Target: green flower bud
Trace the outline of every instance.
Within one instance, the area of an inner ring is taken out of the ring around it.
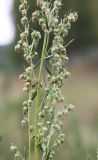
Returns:
[[[19,44],[18,43],[15,47],[15,51],[18,52],[21,50],[21,45]]]
[[[22,4],[20,4],[19,6],[19,10],[21,13],[24,8],[24,5]]]
[[[69,104],[68,107],[69,112],[70,111],[76,108],[75,107],[73,104]]]
[[[77,18],[78,18],[78,14],[76,13],[70,13],[67,18],[69,19],[67,20],[71,23],[72,22],[76,22]]]
[[[66,71],[65,70],[64,76],[65,78],[70,77],[70,72]]]
[[[42,30],[44,30],[44,32],[47,28],[45,23],[43,23],[42,26]]]
[[[20,36],[21,40],[25,40],[26,39],[28,35],[27,36],[27,32],[24,32],[20,34]]]
[[[29,54],[26,58],[26,60],[29,64],[30,63],[32,58]]]
[[[27,122],[24,118],[21,122],[21,124],[24,128],[25,126],[26,128]]]
[[[27,114],[28,110],[28,108],[29,107],[25,106],[23,108],[23,113],[26,114]]]
[[[32,100],[30,98],[28,101],[28,105],[31,106],[32,104]]]
[[[48,110],[49,107],[46,105],[44,107],[45,110]]]
[[[39,19],[40,15],[38,11],[36,11],[32,13],[32,21]]]
[[[27,12],[27,10],[25,9],[22,10],[22,15],[25,16],[26,16]]]
[[[39,113],[39,117],[44,118],[45,114],[45,113],[44,109],[43,111]]]
[[[28,44],[25,42],[23,42],[23,48],[24,50],[28,48]]]
[[[50,160],[54,158],[54,156],[50,154],[49,157]]]
[[[36,52],[35,51],[33,57],[34,55],[34,59],[36,59],[38,57],[38,53]]]
[[[32,67],[27,67],[29,68],[25,68],[27,69],[25,70],[27,74],[30,74],[32,69],[30,68]]]
[[[19,44],[22,46],[23,42],[22,40],[19,40],[18,43]]]
[[[57,7],[57,9],[60,9],[62,5],[61,1],[55,1],[54,3],[54,7]]]
[[[15,155],[15,160],[20,160],[20,156],[19,152],[16,152]]]
[[[30,82],[26,82],[25,85],[25,87],[30,87]]]
[[[32,40],[33,38],[37,40],[41,39],[41,35],[40,32],[36,31],[33,31],[31,34]]]
[[[67,21],[66,28],[69,29],[71,28],[71,24],[68,22]]]
[[[23,90],[23,92],[28,92],[29,91],[28,87],[24,87]]]
[[[58,117],[62,118],[63,114],[60,110],[57,115]]]
[[[12,144],[11,143],[10,150],[13,154],[14,153],[17,151],[17,147]]]
[[[26,25],[28,23],[28,19],[25,15],[21,20],[21,24],[24,25]]]
[[[27,101],[24,101],[23,104],[23,106],[27,106]]]
[[[39,24],[41,25],[45,23],[45,21],[42,17],[40,20],[39,18]]]

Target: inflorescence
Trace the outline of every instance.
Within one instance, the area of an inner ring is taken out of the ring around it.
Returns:
[[[70,77],[70,73],[65,66],[69,61],[68,54],[67,56],[66,46],[64,42],[64,38],[68,35],[69,29],[71,29],[72,23],[76,22],[78,17],[77,12],[71,12],[65,15],[61,20],[59,16],[59,11],[62,6],[61,0],[55,0],[54,2],[42,0],[38,1],[37,4],[39,9],[32,13],[32,22],[29,19],[27,14],[28,8],[28,4],[26,0],[20,0],[19,10],[22,15],[21,21],[22,27],[23,25],[24,31],[20,35],[20,39],[15,47],[15,51],[22,52],[25,59],[28,65],[23,74],[20,75],[20,80],[23,80],[25,82],[24,86],[23,91],[28,93],[28,100],[23,102],[23,113],[24,117],[21,123],[23,127],[28,126],[29,144],[29,149],[28,147],[29,152],[28,159],[31,160],[31,151],[32,145],[31,141],[35,142],[35,160],[38,160],[38,157],[39,149],[42,153],[42,160],[50,160],[54,159],[56,149],[64,142],[65,136],[62,132],[63,121],[65,116],[69,114],[70,111],[74,109],[74,105],[70,104],[65,104],[64,99],[61,88],[65,79]],[[41,33],[32,27],[32,23],[36,23],[38,23],[44,33],[44,39],[42,52],[40,61],[38,58],[39,53],[36,51],[39,46],[39,42],[41,39]],[[16,146],[13,143],[10,148],[11,152],[15,153],[15,160],[25,159],[21,155]],[[34,113],[32,113],[32,108],[34,104],[33,101],[36,100],[35,108],[35,120],[36,121],[32,122],[32,117]],[[47,73],[45,82],[44,83],[43,72],[44,67],[46,69]],[[43,90],[44,96],[40,103],[40,98],[41,90]],[[52,34],[53,38],[51,46],[49,49],[49,41]],[[39,65],[38,78],[35,73]],[[57,106],[60,105],[61,107],[58,112]],[[37,64],[34,63],[38,60]],[[48,64],[47,62],[48,59]]]

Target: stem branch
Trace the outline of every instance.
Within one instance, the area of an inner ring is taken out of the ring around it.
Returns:
[[[40,87],[42,72],[44,63],[47,50],[49,38],[49,32],[45,32],[44,41],[42,52],[41,61],[39,72],[38,77],[37,93],[36,100],[36,106],[35,121],[35,152],[34,150],[35,154],[34,152],[35,156],[35,160],[38,160],[39,158],[38,151],[39,153],[38,148],[38,142],[39,144],[38,140],[39,141],[38,137],[38,133],[39,131],[37,126],[38,122],[39,107],[40,105]]]

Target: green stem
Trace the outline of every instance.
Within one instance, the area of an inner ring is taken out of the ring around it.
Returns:
[[[29,156],[29,160],[31,160],[31,129],[30,131],[31,123],[31,105],[29,105],[28,108],[28,137],[29,135],[28,140],[28,148]],[[29,100],[31,100],[31,89],[29,92]]]
[[[42,72],[45,59],[47,49],[48,45],[49,37],[49,32],[45,32],[44,41],[42,52],[41,61],[39,72],[38,79],[37,91],[36,102],[36,106],[35,121],[35,149],[34,153],[35,155],[35,159],[33,160],[39,160],[39,155],[38,146],[39,140],[37,136],[38,136],[38,133],[39,131],[37,126],[38,122],[39,107],[40,105],[40,85],[42,76]]]
[[[32,112],[31,105],[29,105],[28,108],[28,137],[29,135],[28,140],[28,148],[29,156],[29,160],[31,160],[31,130],[32,120],[31,115],[32,117]],[[31,77],[32,77],[36,76],[34,74],[34,70],[32,62],[32,59],[30,65],[32,69],[31,73]],[[29,99],[31,102],[31,97],[32,99],[31,94],[32,87],[30,87],[29,94]]]
[[[29,160],[31,160],[31,139],[30,126],[31,125],[30,120],[31,108],[30,107],[32,106],[29,106],[28,109],[28,129],[29,141],[28,145],[30,146],[28,146],[29,150]]]

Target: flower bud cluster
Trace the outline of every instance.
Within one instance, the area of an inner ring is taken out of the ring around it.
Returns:
[[[55,150],[61,145],[64,143],[65,139],[65,134],[60,134],[56,140],[54,142],[51,148],[50,155],[49,156],[49,160],[55,159],[54,158],[55,154]]]
[[[77,20],[78,16],[77,12],[72,13],[68,14],[68,16],[65,15],[65,16],[62,21],[59,21],[58,16],[54,17],[54,15],[52,20],[51,18],[50,24],[50,28],[52,29],[49,29],[55,33],[53,34],[58,36],[59,35],[63,37],[66,37],[68,34],[69,30],[71,27],[72,23],[75,23]]]
[[[21,19],[21,24],[24,26],[28,25],[27,11],[27,6],[28,8],[27,1],[28,0],[22,0],[20,5],[19,6],[19,10],[23,17]]]
[[[61,0],[47,1],[44,0],[38,1],[37,0],[39,9],[32,13],[32,22],[36,21],[41,27],[44,32],[44,40],[41,58],[38,62],[34,65],[33,61],[38,57],[37,48],[39,42],[41,38],[41,32],[34,30],[30,31],[30,21],[28,18],[27,13],[28,7],[27,0],[20,0],[21,4],[19,6],[19,10],[22,15],[21,22],[22,26],[24,27],[24,31],[20,35],[20,39],[16,45],[15,50],[19,52],[22,51],[24,55],[23,55],[28,65],[23,74],[20,75],[20,80],[23,80],[25,83],[23,89],[24,92],[28,93],[29,99],[23,102],[23,119],[21,122],[22,126],[24,127],[28,125],[29,143],[29,152],[30,150],[30,138],[32,137],[31,132],[33,124],[32,119],[32,111],[31,106],[32,108],[34,98],[36,97],[36,110],[34,126],[35,128],[33,137],[35,141],[35,146],[41,147],[42,155],[42,159],[53,160],[55,155],[55,150],[64,142],[65,136],[61,131],[63,124],[63,120],[65,116],[69,114],[70,111],[74,109],[74,107],[72,104],[64,105],[64,99],[61,88],[63,84],[65,78],[70,77],[70,73],[65,66],[66,66],[69,60],[64,42],[64,38],[67,36],[72,24],[77,21],[78,15],[76,12],[72,13],[72,12],[67,15],[66,14],[62,20],[59,17],[59,11],[62,5]],[[43,66],[45,66],[48,73],[47,78],[48,80],[45,86],[44,96],[40,104],[40,95],[39,95],[42,85],[41,83],[42,79]],[[20,154],[15,146],[12,143],[11,148],[11,152],[15,153],[15,159],[18,160],[20,159]],[[50,35],[51,31],[53,36],[52,45],[48,51]],[[36,80],[35,73],[35,69],[40,63],[40,68],[38,73],[38,77]],[[60,106],[64,106],[58,112],[57,110],[58,102]],[[53,143],[52,139],[56,134],[58,138],[55,138]],[[46,63],[46,59],[49,59],[49,64]],[[31,41],[30,45],[29,37]],[[48,68],[48,64],[49,66],[51,68]]]
[[[72,23],[73,21],[73,23],[77,21],[78,17],[78,16],[77,12],[73,12],[75,13],[70,13],[67,18],[68,22]]]
[[[50,140],[50,136],[51,135],[47,136],[48,137],[44,139],[42,145],[42,149],[44,153],[43,157],[41,158],[45,159],[43,158],[47,159],[48,156],[48,160],[50,160],[54,159],[54,158],[56,151],[57,148],[64,143],[65,139],[65,135],[61,133],[59,135],[54,141],[50,148],[48,148],[48,145]]]
[[[64,64],[64,63],[68,63],[69,58],[67,57],[66,52],[66,51],[62,45],[60,47],[58,44],[58,47],[53,47],[51,51],[52,56],[53,56],[51,60],[50,59],[50,63],[52,66],[53,73],[52,77],[51,75],[49,76],[48,74],[48,79],[52,85],[53,84],[55,83],[59,86],[57,87],[61,87],[63,82],[63,79],[69,77],[70,75],[70,73],[65,69]],[[62,52],[61,50],[62,47]],[[64,52],[66,53],[63,53]]]
[[[59,145],[63,144],[65,140],[65,134],[60,134],[56,140],[55,141],[53,145],[53,147],[55,150],[58,146],[59,148]]]
[[[54,10],[58,11],[57,10],[61,9],[62,5],[62,4],[61,0],[55,0],[53,5],[54,9]]]
[[[24,86],[23,91],[28,93],[31,89],[31,97],[33,97],[36,93],[36,89],[38,81],[34,78],[32,78],[34,69],[34,68],[33,64],[31,67],[28,67],[26,68],[24,73],[20,75],[20,80],[23,80],[25,82]]]
[[[51,124],[51,120],[46,119],[46,122],[43,126],[43,122],[44,118],[48,116],[51,117],[54,115],[54,110],[57,103],[58,101],[58,103],[62,103],[64,99],[61,93],[61,90],[55,85],[57,84],[53,84],[50,89],[49,92],[46,97],[43,107],[39,113],[39,121],[38,125],[39,129],[40,137],[43,137],[45,135],[49,128]]]
[[[68,63],[69,59],[67,55],[65,46],[64,45],[64,37],[61,31],[60,30],[59,25],[62,29],[63,21],[61,25],[60,23],[57,27],[57,29],[59,32],[56,31],[54,37],[52,44],[51,51],[52,58],[50,59],[50,63],[52,66],[53,73],[52,76],[48,77],[50,78],[50,82],[53,83],[59,84],[58,85],[59,87],[62,86],[63,79],[69,77],[70,75],[70,73],[65,69],[64,64],[64,63]],[[66,27],[64,27],[64,32],[66,29]]]
[[[21,13],[22,14],[21,23],[24,28],[24,30],[20,35],[20,39],[15,47],[15,51],[20,52],[21,50],[24,54],[24,57],[27,62],[28,63],[30,64],[31,63],[34,58],[34,60],[38,57],[38,53],[36,52],[36,48],[40,39],[41,39],[41,35],[40,32],[39,32],[35,30],[32,31],[32,33],[30,32],[29,21],[27,14],[28,6],[27,2],[26,0],[22,0],[20,5],[19,6],[19,10]],[[30,45],[28,39],[30,38],[31,36],[32,42]],[[38,13],[37,12],[33,15],[36,17],[38,17]]]
[[[60,0],[55,0],[53,5],[53,9],[49,10],[49,2],[42,3],[41,7],[42,11],[45,16],[39,16],[39,24],[45,27],[41,27],[45,29],[46,29],[46,22],[47,18],[49,20],[48,23],[49,30],[50,32],[53,31],[54,35],[54,36],[51,49],[50,50],[51,57],[49,61],[50,64],[52,69],[52,74],[48,73],[47,78],[49,83],[45,91],[46,96],[45,97],[44,102],[41,109],[39,113],[39,120],[38,124],[39,130],[39,135],[40,139],[43,139],[41,148],[42,147],[44,151],[44,156],[45,154],[47,158],[47,148],[49,148],[50,141],[52,136],[55,135],[55,131],[57,133],[59,133],[63,125],[63,120],[66,114],[67,115],[68,115],[70,111],[74,108],[74,106],[70,104],[63,107],[60,111],[56,113],[55,110],[57,102],[58,103],[63,103],[64,101],[64,99],[62,95],[61,89],[60,89],[63,83],[64,78],[66,78],[70,76],[70,72],[65,68],[64,64],[68,63],[69,59],[67,55],[65,46],[64,45],[64,36],[65,38],[68,34],[68,31],[71,27],[71,23],[74,22],[76,22],[77,18],[78,18],[77,13],[70,13],[67,17],[66,15],[62,21],[59,21],[58,14],[58,12],[60,8],[62,5]],[[55,141],[53,144],[53,148],[51,150],[49,157],[49,159],[53,159],[55,154],[55,149],[64,142],[65,135],[63,134],[61,134]],[[48,134],[47,138],[45,139],[43,138]],[[50,17],[48,17],[48,16],[50,12]],[[45,18],[46,16],[46,20]],[[45,118],[45,122],[44,120]],[[48,147],[47,145],[48,143]]]
[[[61,130],[63,124],[63,120],[66,114],[67,115],[68,115],[70,111],[74,109],[75,108],[74,105],[70,104],[69,105],[65,105],[62,109],[63,110],[58,111],[58,112],[55,117],[54,120],[54,122],[53,122],[51,127],[50,134],[54,134],[55,131],[57,131],[57,132]]]
[[[31,97],[28,101],[24,101],[23,104],[23,114],[24,118],[21,122],[21,123],[24,128],[27,124],[28,120],[28,107],[30,109],[32,106],[33,100],[35,97],[37,93],[36,89],[37,83],[37,81],[33,82],[31,81],[30,85],[27,81],[25,84],[24,88],[23,89],[24,91],[28,91],[28,88],[31,96]]]
[[[17,148],[17,146],[16,146],[12,143],[10,147],[10,150],[14,155],[15,160],[20,160],[21,158],[20,154]]]
[[[24,127],[28,126],[27,125],[27,120],[28,108],[28,103],[29,102],[25,101],[23,103],[23,111],[24,119],[21,121],[21,125]]]
[[[44,11],[46,12],[45,13],[39,12],[41,11],[36,11],[32,13],[32,21],[35,22],[33,21],[38,21],[39,24],[44,32],[48,31],[47,30],[47,24],[48,26],[47,21],[47,16],[43,15],[48,11],[49,13],[48,9]],[[47,3],[46,1],[45,3]],[[47,14],[46,13],[46,15],[47,15]],[[49,15],[49,14],[48,13],[48,15]]]
[[[39,11],[36,11],[32,13],[32,20],[33,22],[37,20],[39,20],[40,16],[40,15]]]
[[[21,22],[21,23],[25,29],[25,31],[20,34],[20,39],[15,47],[15,51],[21,52],[19,51],[27,50],[28,46],[27,42],[26,41],[27,37],[28,39],[29,33],[29,27],[27,15],[27,7],[28,9],[27,1],[25,0],[21,0],[21,2],[19,6],[19,10],[22,15]]]
[[[41,9],[44,14],[45,12],[45,16],[46,15],[50,13],[50,3],[46,1],[44,1],[41,6]]]

